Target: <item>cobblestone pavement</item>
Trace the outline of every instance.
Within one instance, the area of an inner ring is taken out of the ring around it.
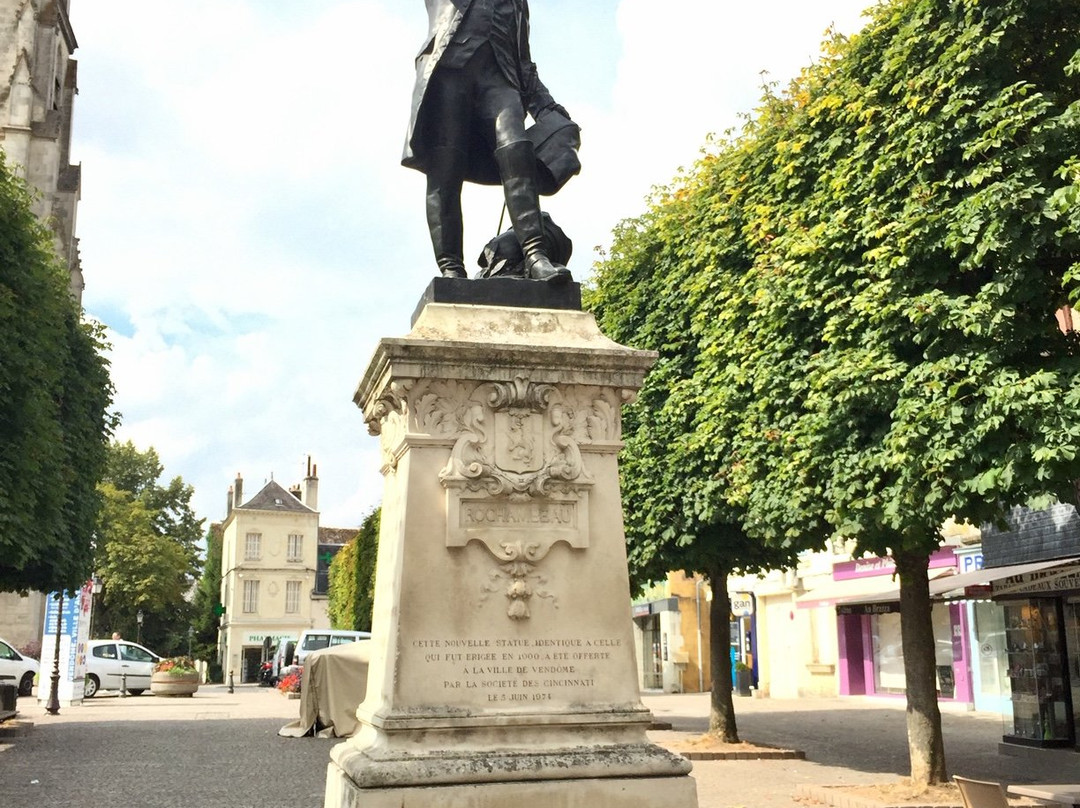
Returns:
[[[106,693],[51,718],[31,700],[20,700],[21,717],[35,723],[28,735],[0,742],[0,805],[4,808],[77,808],[106,805],[110,808],[244,808],[248,806],[310,808],[321,806],[326,764],[334,739],[290,739],[277,737],[277,729],[297,715],[298,704],[271,690],[245,686],[230,695],[223,686],[203,686],[193,699],[122,698]],[[808,760],[695,762],[700,808],[790,808],[800,804],[793,795],[798,784],[888,783],[908,773],[904,700],[830,699],[779,700],[741,698],[735,704],[741,737],[747,741],[804,750]],[[1052,781],[1080,777],[1080,753],[1015,757],[998,753],[1002,720],[994,714],[946,711],[943,724],[949,773],[1013,782]],[[649,733],[657,743],[700,734],[707,728],[708,696],[699,694],[671,695],[646,694],[644,701],[660,721],[670,722],[674,729]]]

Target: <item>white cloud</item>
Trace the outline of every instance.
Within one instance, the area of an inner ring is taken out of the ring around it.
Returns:
[[[112,0],[73,8],[80,70],[73,153],[85,165],[79,223],[88,311],[111,325],[113,376],[124,421],[118,437],[158,449],[169,476],[179,474],[195,487],[198,513],[212,520],[223,518],[225,491],[239,470],[251,495],[272,474],[286,485],[301,479],[308,453],[318,465],[324,525],[356,525],[381,497],[378,448],[350,399],[380,336],[400,336],[432,270],[422,208],[423,177],[398,165],[409,105],[413,56],[426,30],[425,10],[417,0],[176,0],[167,4]],[[575,274],[587,275],[592,245],[604,243],[617,220],[642,212],[646,193],[695,159],[707,133],[730,128],[758,97],[762,68],[784,80],[812,58],[829,23],[854,31],[863,0],[724,2],[720,0],[590,0],[586,3],[533,3],[534,28],[547,47],[537,55],[541,73],[584,126],[583,173],[547,205],[576,242]],[[471,187],[466,194],[467,255],[473,256],[496,231],[502,202],[496,189]]]

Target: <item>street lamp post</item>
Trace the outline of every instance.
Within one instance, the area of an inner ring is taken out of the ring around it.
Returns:
[[[89,631],[88,635],[91,640],[94,637],[93,630],[97,596],[100,594],[103,588],[103,581],[95,572],[91,579],[91,605]]]
[[[63,619],[63,589],[57,593],[57,618],[53,659],[53,668],[48,701],[45,708],[46,712],[51,715],[58,715],[60,711],[60,705],[58,697],[58,688],[60,676],[59,668],[60,656],[60,647]]]
[[[192,657],[192,642],[194,631],[194,627],[189,625],[187,633],[188,641],[188,651],[187,655],[189,659]]]
[[[144,614],[142,610],[143,609],[139,609],[136,616],[137,624],[137,643],[141,644],[141,631],[144,619]]]

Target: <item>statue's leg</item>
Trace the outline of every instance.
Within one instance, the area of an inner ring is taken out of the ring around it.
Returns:
[[[463,229],[461,195],[467,161],[466,155],[458,149],[447,147],[435,147],[430,157],[427,174],[426,215],[437,264],[442,277],[468,278],[464,267],[463,248]]]
[[[494,152],[503,186],[508,213],[524,255],[526,271],[529,278],[560,284],[569,281],[571,277],[569,270],[562,266],[551,262],[547,255],[536,178],[536,160],[532,143],[527,140],[519,140],[499,146]]]

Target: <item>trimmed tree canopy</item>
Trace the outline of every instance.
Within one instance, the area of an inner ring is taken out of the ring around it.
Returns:
[[[816,545],[835,532],[854,540],[859,550],[896,556],[901,581],[914,779],[927,782],[945,777],[933,677],[925,560],[950,516],[982,524],[1035,499],[1072,498],[1080,469],[1080,356],[1075,333],[1061,328],[1063,306],[1080,298],[1080,9],[1074,0],[891,0],[873,9],[868,27],[854,39],[831,38],[822,57],[781,94],[770,93],[739,135],[710,144],[695,168],[654,199],[651,211],[619,229],[611,255],[599,268],[592,304],[612,337],[661,352],[628,437],[625,469],[631,559],[671,561],[654,548],[729,541],[732,529],[712,536],[700,526],[728,524],[750,539],[782,550]]]
[[[26,186],[11,174],[0,154],[0,590],[49,590],[80,587],[91,575],[94,530],[100,499],[95,487],[104,469],[106,446],[114,421],[107,411],[113,399],[100,327],[80,322],[80,313],[68,290],[68,276],[54,256],[51,234],[34,218]]]

